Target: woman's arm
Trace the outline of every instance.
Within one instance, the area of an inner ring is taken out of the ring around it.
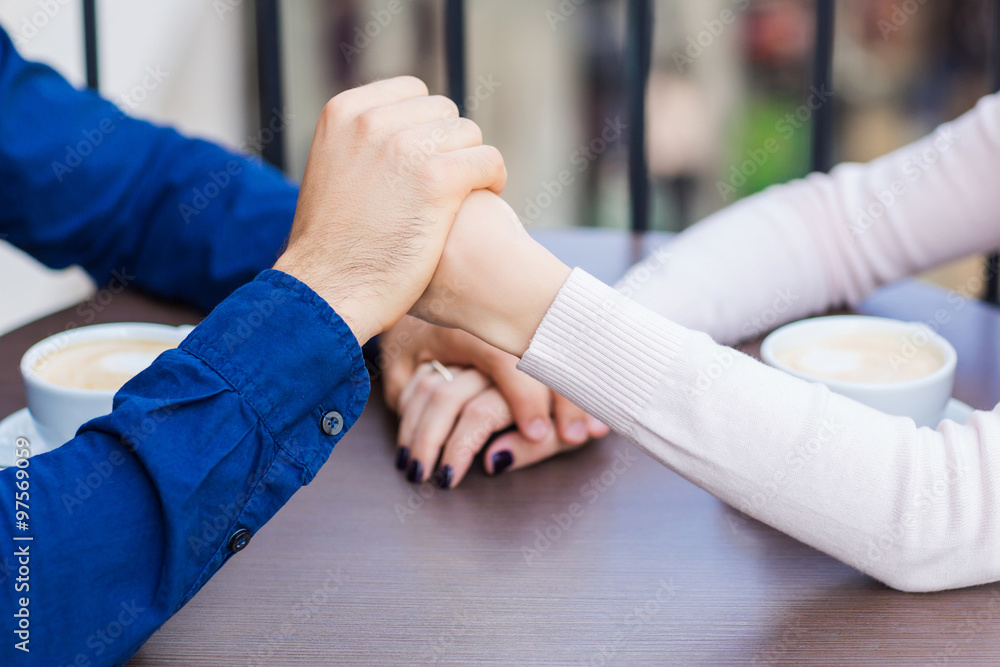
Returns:
[[[919,142],[866,164],[843,164],[829,175],[819,174],[751,196],[695,225],[635,267],[617,284],[618,290],[679,324],[709,333],[715,340],[728,343],[755,337],[783,323],[842,304],[854,304],[879,284],[963,255],[1000,246],[1000,194],[991,179],[1000,169],[1000,97],[985,97],[974,110]],[[502,400],[492,391],[491,412],[511,410],[521,432],[506,435],[490,444],[485,461],[498,451],[513,453],[514,468],[533,464],[587,439],[586,415],[555,393],[552,400],[524,375],[514,371],[515,359],[442,328],[422,328],[407,322],[381,339],[393,352],[382,357],[387,371],[386,396],[392,406],[423,360],[478,366],[501,388]],[[452,465],[457,481],[469,463],[450,456],[446,438],[456,424],[454,399],[431,402],[415,401],[409,409],[421,422],[436,425],[423,431],[431,437],[414,437],[408,429],[400,431],[401,459],[418,459],[427,475],[443,450],[442,464]],[[557,434],[550,427],[529,438],[531,423],[549,424],[552,404]],[[479,419],[478,429],[505,428],[508,421]],[[440,390],[428,386],[423,393],[455,391],[454,385]],[[403,425],[415,422],[404,414]]]
[[[831,555],[897,589],[916,592],[955,588],[1000,580],[1000,450],[1000,414],[976,411],[963,427],[947,420],[936,430],[915,427],[912,420],[881,413],[829,391],[824,385],[800,381],[647,310],[578,269],[566,282],[538,328],[518,367],[594,414],[659,461],[741,511]]]
[[[707,218],[680,235],[657,254],[633,268],[617,288],[653,310],[691,328],[707,332],[721,343],[755,337],[778,325],[843,304],[854,305],[877,286],[957,258],[1000,246],[1000,191],[992,181],[1000,168],[1000,96],[984,97],[974,109],[919,141],[866,164],[841,164],[828,175],[818,174],[753,195]]]
[[[657,314],[579,270],[573,272],[525,234],[512,210],[491,194],[475,194],[462,208],[430,288],[415,309],[421,316],[462,329],[503,350],[522,357],[519,367],[624,435],[656,459],[733,506],[903,591],[930,591],[1000,580],[1000,451],[1000,414],[976,411],[964,427],[947,421],[936,430],[916,427],[910,418],[892,417],[775,370]],[[447,297],[448,308],[435,307]]]

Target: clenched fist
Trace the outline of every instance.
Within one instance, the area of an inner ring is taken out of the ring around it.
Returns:
[[[331,305],[362,344],[400,319],[423,293],[434,272],[453,221],[464,200],[473,190],[486,189],[501,192],[507,176],[500,152],[482,144],[482,132],[471,120],[460,118],[455,104],[443,96],[429,96],[426,85],[414,77],[398,77],[363,86],[337,95],[325,107],[318,122],[308,158],[287,250],[273,267],[304,281]]]

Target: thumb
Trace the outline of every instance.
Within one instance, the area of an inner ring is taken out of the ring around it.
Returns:
[[[495,147],[487,145],[473,147],[444,153],[452,162],[459,171],[459,179],[469,192],[482,189],[488,189],[497,194],[501,194],[507,182],[507,173],[503,158],[499,150]]]
[[[516,357],[505,354],[501,363],[496,364],[488,373],[508,403],[519,430],[524,437],[532,441],[542,441],[549,437],[554,428],[551,416],[551,392],[547,387],[516,368]]]

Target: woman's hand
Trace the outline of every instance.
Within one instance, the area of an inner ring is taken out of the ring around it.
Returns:
[[[512,209],[495,194],[477,190],[465,200],[449,234],[441,260],[427,289],[410,312],[439,325],[458,328],[507,353],[509,365],[526,350],[533,334],[571,270],[527,234]],[[513,424],[513,416],[501,393],[493,392],[480,400],[479,396],[488,392],[484,375],[452,367],[447,374],[455,377],[449,383],[443,374],[428,365],[400,394],[398,406],[405,422],[401,425],[399,463],[409,454],[408,475],[414,482],[425,479],[442,446],[441,471],[446,476],[450,468],[453,485],[458,465],[463,473],[491,434]],[[513,459],[512,447],[522,454],[516,462],[519,467],[545,458],[560,450],[562,441],[552,428],[543,447],[533,451],[521,435],[497,439]],[[500,451],[492,444],[485,463],[488,473],[515,464],[495,457]],[[473,419],[462,420],[466,404],[472,404]],[[602,428],[594,422],[592,428],[600,434]]]
[[[591,437],[604,437],[609,429],[565,399],[546,389],[546,409],[555,410],[558,422],[560,413],[571,418],[573,438],[569,441],[561,439],[558,432],[552,429],[540,440],[530,440],[514,429],[489,442],[493,435],[509,429],[515,422],[507,400],[482,372],[470,368],[447,367],[447,373],[442,373],[428,362],[420,365],[400,394],[397,403],[401,420],[398,439],[397,468],[406,470],[409,481],[419,483],[430,477],[439,488],[452,488],[458,485],[467,473],[476,455],[490,442],[484,457],[484,470],[491,475],[529,466],[582,445]]]
[[[518,369],[516,357],[490,346],[464,331],[434,326],[413,317],[406,317],[380,338],[379,368],[384,371],[383,386],[387,404],[399,413],[399,398],[421,364],[435,360],[443,364],[475,368],[489,378],[503,396],[521,433],[527,440],[540,442],[549,438],[553,429],[553,416],[559,437],[566,443],[581,444],[589,437],[602,437],[606,433],[599,427],[588,429],[587,415],[574,405]],[[402,460],[410,460],[414,443],[408,438],[400,438],[400,446],[411,450],[400,455]],[[426,470],[431,470],[435,459],[427,460],[417,456]]]
[[[430,322],[463,330],[491,345],[518,357],[526,350],[536,329],[570,273],[570,269],[528,235],[512,209],[495,194],[481,190],[471,194],[464,202],[452,227],[440,261],[428,288],[409,312]]]

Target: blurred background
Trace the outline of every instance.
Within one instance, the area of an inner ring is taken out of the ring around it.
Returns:
[[[676,232],[743,196],[806,174],[809,167],[811,73],[815,22],[813,0],[656,0],[653,67],[648,89],[648,148],[654,200],[653,229]],[[627,227],[629,217],[623,58],[624,0],[467,0],[468,111],[505,155],[510,178],[505,196],[529,228],[565,226]],[[988,90],[992,7],[986,0],[837,0],[834,60],[835,161],[866,161],[908,143],[969,109]],[[97,0],[101,93],[133,114],[248,152],[261,150],[253,0]],[[270,110],[282,118],[288,174],[300,179],[316,120],[324,102],[338,92],[376,78],[408,73],[422,77],[435,92],[446,92],[443,37],[443,0],[287,0],[279,5],[283,109]],[[80,0],[0,0],[0,22],[26,57],[49,63],[76,85],[84,85],[83,21]],[[48,272],[9,247],[0,245],[0,281],[17,289],[0,291],[0,332],[84,298],[94,288],[80,271]],[[927,279],[960,289],[981,266],[982,258],[972,258],[928,275]],[[568,186],[558,180],[566,170],[572,175]]]

